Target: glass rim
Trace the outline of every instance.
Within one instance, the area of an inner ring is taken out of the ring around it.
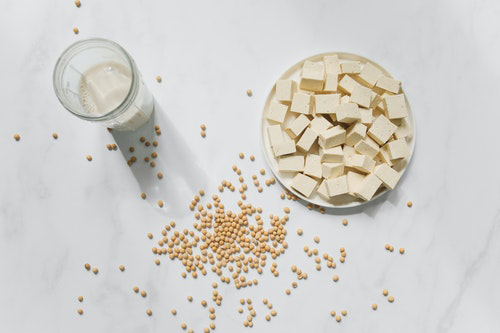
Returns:
[[[134,61],[124,48],[114,41],[102,38],[88,38],[73,43],[66,48],[59,57],[55,65],[53,72],[53,86],[56,96],[63,107],[74,115],[82,119],[90,121],[105,121],[117,117],[126,111],[135,98],[138,90],[137,79],[137,69]],[[103,115],[95,116],[84,115],[74,110],[62,92],[62,74],[69,63],[77,54],[86,49],[86,47],[93,44],[97,44],[94,46],[101,46],[110,45],[125,56],[126,59],[131,71],[131,81],[128,93],[123,100],[117,107]]]

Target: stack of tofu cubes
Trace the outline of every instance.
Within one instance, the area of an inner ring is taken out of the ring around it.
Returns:
[[[407,140],[412,136],[412,128],[407,118],[408,114],[405,96],[400,90],[401,82],[384,75],[381,70],[369,62],[339,60],[337,55],[323,57],[320,61],[304,61],[299,84],[292,80],[279,80],[275,87],[275,99],[271,101],[266,117],[269,123],[268,130],[270,144],[278,163],[280,172],[295,173],[291,186],[306,197],[311,197],[317,192],[324,200],[332,200],[339,197],[348,197],[353,200],[364,201],[370,200],[382,186],[392,190],[400,180],[402,166],[409,156],[410,152]]]

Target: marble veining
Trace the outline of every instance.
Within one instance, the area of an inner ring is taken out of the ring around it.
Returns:
[[[247,180],[266,164],[259,144],[260,116],[267,95],[277,77],[289,66],[306,57],[328,51],[352,52],[373,59],[402,81],[416,119],[418,132],[414,158],[398,187],[380,200],[363,208],[326,214],[308,210],[302,202],[281,201],[279,184],[259,193],[250,185],[249,202],[265,209],[263,214],[282,213],[285,205],[291,208],[287,239],[290,248],[277,260],[281,276],[275,279],[266,268],[256,287],[237,290],[231,286],[219,286],[224,304],[216,309],[216,332],[500,332],[500,186],[497,128],[500,118],[495,101],[500,77],[499,3],[491,0],[478,2],[456,1],[296,1],[105,1],[83,0],[80,9],[71,1],[5,1],[0,14],[1,74],[0,148],[2,152],[0,198],[0,332],[180,332],[182,321],[199,333],[209,324],[208,312],[199,305],[201,299],[209,298],[215,276],[181,279],[181,263],[166,260],[156,267],[147,233],[157,234],[171,219],[184,229],[196,221],[187,205],[201,188],[210,196],[222,179],[238,182],[230,167],[237,163]],[[57,101],[52,88],[52,69],[60,53],[73,41],[91,37],[103,37],[117,41],[131,53],[156,101],[155,119],[135,133],[112,133],[71,116]],[[340,280],[334,284],[331,270],[315,271],[313,262],[301,249],[306,245],[335,254],[342,245],[349,253],[345,264],[336,267]],[[127,167],[128,147],[134,145],[139,159],[152,151],[138,145],[141,134],[153,138],[152,125],[162,127],[155,169],[141,162]],[[253,329],[243,328],[238,299],[252,297],[257,314]],[[294,279],[289,267],[293,264],[303,267],[310,276],[287,296],[284,291]],[[264,320],[263,297],[270,299],[278,313],[269,323]],[[223,193],[223,202],[232,210],[240,196]],[[348,315],[338,324],[328,313],[348,309]],[[145,299],[132,292],[134,284],[149,292]],[[256,162],[238,159],[239,151],[256,156]],[[98,276],[84,270],[85,262],[99,268]],[[396,300],[391,305],[381,293],[387,288]],[[207,138],[200,138],[200,124],[207,124]],[[117,143],[119,151],[107,151],[106,143]],[[386,242],[397,248],[393,254],[383,249]],[[322,237],[319,245],[312,242],[315,235]],[[159,199],[166,203],[162,210],[156,206]],[[305,230],[301,238],[295,233],[299,227]],[[154,311],[151,318],[144,313],[148,307]],[[246,89],[253,89],[253,97],[246,97]],[[14,132],[22,136],[18,143],[13,138]],[[147,201],[140,198],[140,192],[148,193]],[[85,309],[84,316],[77,315],[77,308]],[[378,303],[378,311],[371,310],[371,303]],[[348,218],[349,226],[342,226],[342,218]],[[159,181],[155,173],[162,172],[165,177]],[[406,249],[404,256],[398,253],[399,246]],[[120,263],[126,266],[125,273],[118,270]],[[81,31],[77,36],[72,31],[74,25]],[[192,294],[193,304],[185,299]],[[169,314],[174,307],[179,315]]]

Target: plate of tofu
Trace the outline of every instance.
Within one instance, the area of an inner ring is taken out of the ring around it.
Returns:
[[[309,203],[328,208],[343,208],[359,206],[376,199],[386,192],[396,187],[413,154],[415,139],[415,126],[413,114],[400,82],[382,67],[369,59],[350,53],[335,52],[316,55],[303,60],[291,67],[279,78],[268,96],[263,112],[261,130],[263,149],[270,167],[281,184],[294,194]]]

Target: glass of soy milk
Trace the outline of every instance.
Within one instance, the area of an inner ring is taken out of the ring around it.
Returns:
[[[135,63],[128,53],[118,44],[109,40],[96,38],[84,40],[74,43],[65,50],[56,63],[53,75],[53,83],[56,95],[63,106],[74,115],[85,120],[101,123],[107,127],[119,130],[134,130],[145,124],[149,119],[154,109],[154,103],[152,95],[144,84]]]

